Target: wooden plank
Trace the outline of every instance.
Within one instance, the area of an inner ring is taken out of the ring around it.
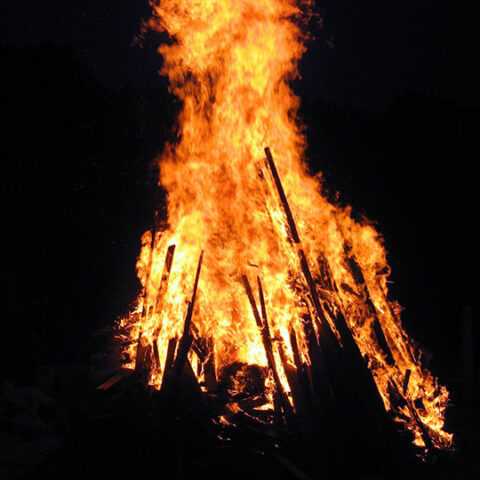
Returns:
[[[158,211],[155,209],[153,224],[149,258],[143,291],[142,309],[140,319],[140,327],[137,342],[137,347],[135,363],[135,370],[139,372],[144,370],[144,362],[146,357],[146,353],[141,341],[143,334],[142,326],[148,313],[148,286],[152,264],[156,238],[158,218]]]
[[[278,367],[276,363],[273,348],[267,314],[262,284],[259,276],[257,276],[257,283],[261,308],[263,329],[262,332],[263,339],[266,351],[268,350],[270,358],[271,367],[277,387],[280,398],[282,408],[286,417],[293,415],[293,410],[280,379],[278,372]]]
[[[330,310],[330,314],[334,320],[342,342],[341,367],[340,374],[335,377],[335,390],[337,394],[337,402],[340,408],[348,413],[352,409],[357,410],[358,414],[351,417],[344,428],[349,429],[348,422],[352,423],[350,427],[356,429],[359,437],[371,438],[372,433],[378,442],[385,443],[385,439],[390,437],[393,430],[393,425],[387,414],[381,397],[372,374],[362,356],[351,331],[346,322],[342,312],[342,306],[338,305],[334,312]],[[320,267],[327,277],[332,278],[330,269],[325,259],[320,258],[318,262],[325,262]],[[322,287],[334,291],[339,291],[334,283],[325,283],[326,279],[322,278]],[[351,390],[359,392],[358,398],[352,403]],[[385,352],[393,359],[389,348],[385,347],[387,344],[384,338],[383,343]],[[358,279],[364,276],[359,277],[360,268],[357,264],[357,268],[353,267]],[[372,303],[369,307],[374,317],[376,313]]]
[[[153,349],[154,359],[155,369],[157,369],[157,371],[160,367],[160,360],[158,346],[158,337],[153,339]]]
[[[284,210],[289,227],[291,237],[294,243],[300,244],[300,240],[294,219],[288,202],[275,164],[269,147],[265,147],[265,151],[267,162],[267,166],[271,173],[280,198],[280,201]]]
[[[411,374],[411,370],[407,368],[403,383],[402,391],[404,396],[407,394],[409,383],[410,378]]]
[[[196,326],[192,322],[190,328],[193,339],[192,343],[192,347],[197,355],[201,363],[205,362],[209,354],[208,346],[205,339],[201,337],[199,332]]]
[[[155,301],[154,300],[155,308],[155,312],[158,313],[161,309],[162,300],[168,288],[168,284],[172,266],[176,245],[172,244],[168,247],[165,259],[161,278]]]
[[[280,404],[286,416],[293,414],[293,411],[282,385],[279,377],[275,362],[272,343],[271,342],[265,306],[262,307],[262,314],[266,315],[263,322],[260,317],[250,284],[245,274],[242,277],[245,288],[252,310],[255,320],[260,332],[266,355],[268,365],[273,377],[278,395]],[[259,285],[261,303],[264,304],[263,291],[259,278],[257,276],[257,281]]]
[[[388,334],[388,332],[383,329],[379,319],[377,310],[371,298],[369,290],[366,284],[364,276],[361,268],[356,261],[351,251],[351,247],[346,244],[344,246],[344,250],[347,266],[357,285],[362,289],[364,296],[366,306],[369,313],[374,319],[373,326],[373,332],[378,344],[386,355],[387,364],[393,365],[395,362],[392,350],[394,343]]]
[[[413,419],[419,428],[422,439],[424,442],[426,447],[429,454],[433,454],[437,450],[434,445],[428,431],[428,427],[424,424],[420,418],[412,401],[407,397],[402,395],[399,387],[393,379],[389,379],[389,381],[392,386],[398,393],[404,402],[412,416]]]
[[[296,368],[290,365],[281,346],[278,346],[278,349],[282,364],[290,389],[295,409],[295,413],[302,416],[311,416],[310,412],[307,406],[299,379],[298,372]]]
[[[184,324],[183,334],[180,340],[178,351],[174,366],[175,376],[179,378],[182,376],[185,362],[190,348],[193,341],[193,337],[191,333],[191,326],[193,313],[199,280],[201,269],[204,254],[203,250],[200,255],[197,267],[191,299],[188,306]]]
[[[290,326],[289,337],[290,335],[290,341],[292,348],[295,364],[297,368],[297,371],[301,371],[303,363],[301,359],[298,347],[298,344],[295,331],[294,331],[293,327]]]
[[[356,385],[356,389],[369,399],[367,404],[374,405],[376,410],[385,413],[384,405],[371,371],[368,367],[363,358],[351,331],[347,324],[343,314],[339,311],[335,320],[337,328],[341,336],[342,340],[344,356],[343,360],[345,375],[348,375],[353,383],[350,385]]]
[[[110,378],[99,386],[98,385],[97,390],[102,390],[106,391],[108,390],[121,381],[131,375],[134,371],[133,369],[122,368],[121,370],[117,372],[114,376]]]
[[[174,376],[173,373],[173,369],[175,357],[176,347],[177,349],[178,337],[174,337],[169,339],[165,361],[164,365],[162,382],[161,389],[163,393],[171,389],[171,384]]]
[[[336,409],[352,403],[350,382],[356,386],[355,391],[359,394],[358,411],[369,415],[368,419],[358,418],[356,422],[366,435],[358,438],[368,438],[370,425],[377,431],[377,438],[380,443],[388,428],[385,422],[387,418],[383,403],[371,373],[364,361],[342,314],[330,317],[342,337],[342,348],[334,335],[327,318],[307,259],[300,240],[291,211],[270,151],[266,148],[266,164],[272,175],[287,221],[291,240],[297,253],[304,278],[310,294],[310,299],[315,315],[306,319],[308,344],[312,367],[306,366],[310,381],[310,391],[313,397],[313,407],[320,403],[323,407],[316,409],[317,416],[322,415],[322,422],[317,429],[325,428],[326,443],[320,438],[320,442],[338,461],[341,450],[340,445],[348,438],[349,426],[342,417],[335,413]],[[318,348],[317,350],[312,332],[315,332],[313,319],[317,325],[317,334]]]
[[[318,345],[315,333],[311,326],[311,322],[304,322],[304,332],[307,343],[309,356],[311,363],[311,380],[312,398],[315,404],[318,404],[317,408],[320,407],[319,414],[323,417],[329,417],[329,419],[336,409],[334,393],[325,363],[325,355],[320,345]]]
[[[155,313],[159,314],[161,309],[162,300],[168,288],[168,283],[173,262],[173,259],[176,246],[173,244],[168,247],[161,278],[160,283],[154,303],[155,307]],[[160,369],[160,361],[158,347],[158,340],[162,325],[160,324],[154,329],[152,344],[153,342],[153,349],[155,368]]]
[[[168,343],[165,364],[165,371],[168,369],[172,368],[174,363],[175,353],[178,341],[178,337],[172,337],[174,338],[170,338]]]
[[[334,358],[336,355],[335,349],[337,343],[324,312],[321,304],[313,277],[305,254],[302,248],[297,228],[287,199],[274,161],[269,147],[265,147],[266,161],[266,165],[272,175],[289,228],[290,237],[294,244],[299,260],[300,266],[310,294],[310,298],[317,317],[320,323],[320,330],[318,333],[318,340],[328,357],[332,357],[331,365],[334,365]],[[313,330],[313,322],[311,326]]]
[[[305,401],[311,406],[314,401],[313,398],[313,394],[308,376],[307,367],[302,361],[300,355],[297,342],[296,333],[291,325],[289,333],[296,369],[296,374],[297,380],[301,388]],[[313,410],[310,408],[311,412]]]
[[[204,371],[205,385],[209,393],[217,392],[216,364],[215,366],[215,354],[214,341],[213,337],[207,337],[206,342],[209,352],[205,363],[204,364]]]
[[[183,336],[190,336],[190,331],[193,313],[198,286],[201,269],[204,255],[204,251],[202,249],[199,259],[196,272],[193,289],[192,296],[190,301],[186,319],[184,326]]]
[[[248,299],[250,303],[256,324],[260,331],[262,337],[263,339],[263,323],[259,314],[250,284],[246,275],[242,275],[242,278]]]

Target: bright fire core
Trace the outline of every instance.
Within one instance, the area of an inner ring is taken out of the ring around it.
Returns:
[[[158,48],[165,61],[161,73],[169,78],[171,91],[183,102],[176,142],[167,145],[158,163],[160,172],[160,184],[168,193],[168,227],[144,233],[137,269],[143,288],[133,312],[122,322],[130,341],[127,351],[134,367],[137,342],[156,350],[158,359],[150,373],[149,383],[160,387],[169,339],[181,336],[200,254],[204,254],[192,320],[196,336],[212,341],[217,372],[233,363],[267,366],[265,349],[245,290],[244,275],[255,288],[259,277],[262,282],[273,350],[286,393],[288,388],[280,356],[295,368],[291,339],[294,331],[303,363],[310,362],[302,321],[313,312],[299,261],[298,248],[305,253],[327,320],[335,333],[335,314],[342,313],[373,375],[387,411],[392,408],[390,396],[393,390],[404,396],[410,408],[403,407],[394,413],[415,435],[417,445],[425,446],[419,421],[436,448],[451,447],[452,436],[443,430],[448,393],[420,363],[419,354],[401,326],[399,304],[388,300],[387,279],[390,272],[382,239],[370,223],[353,221],[350,209],[331,204],[322,193],[321,178],[313,178],[308,172],[304,154],[306,143],[304,130],[297,117],[299,102],[288,83],[298,75],[297,64],[305,50],[302,24],[310,7],[308,0],[151,0],[154,13],[147,26],[157,31],[168,32],[171,40]],[[270,146],[297,227],[301,245],[291,241],[288,225],[271,176],[264,163],[264,148]],[[169,275],[165,275],[168,249],[176,245]],[[378,329],[382,329],[389,354],[378,340]],[[195,353],[189,354],[192,364],[199,364]]]

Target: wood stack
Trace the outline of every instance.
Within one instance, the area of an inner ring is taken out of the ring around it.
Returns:
[[[405,468],[405,457],[411,454],[410,438],[398,435],[391,418],[387,414],[373,377],[354,339],[341,308],[332,308],[328,301],[320,297],[318,290],[335,292],[327,262],[319,258],[319,269],[327,274],[314,278],[270,150],[266,148],[265,168],[271,176],[287,223],[290,244],[296,253],[305,288],[305,303],[311,307],[302,320],[310,362],[303,361],[299,351],[297,335],[292,327],[289,332],[295,365],[290,364],[282,348],[275,347],[271,334],[261,278],[257,277],[258,308],[252,286],[245,274],[242,279],[255,321],[262,339],[269,370],[251,369],[252,377],[257,377],[260,388],[252,388],[251,393],[235,399],[241,410],[234,414],[224,406],[232,401],[223,385],[226,377],[245,365],[236,365],[227,373],[216,372],[213,338],[201,338],[194,324],[193,314],[203,257],[203,251],[198,262],[193,290],[186,314],[182,337],[170,339],[163,371],[164,375],[161,391],[154,394],[168,417],[177,419],[166,422],[174,432],[184,431],[180,424],[183,410],[196,410],[212,419],[219,430],[218,436],[233,441],[249,441],[281,464],[296,478],[318,478],[325,474],[339,478],[368,464],[380,472],[385,465]],[[129,374],[146,387],[152,368],[160,363],[156,340],[153,347],[142,345],[142,332],[139,333],[135,372],[122,371],[98,388],[108,390]],[[348,266],[356,281],[365,291],[367,308],[374,319],[374,334],[388,361],[394,363],[390,339],[380,323],[360,269],[348,246],[344,245]],[[265,375],[271,375],[275,384],[274,411],[258,412],[255,408],[266,402],[261,392]],[[168,250],[159,292],[154,307],[158,309],[167,286],[175,249],[173,244]],[[200,386],[188,358],[190,349],[194,350],[203,367],[205,382]],[[415,414],[415,410],[406,399],[409,377],[408,372],[400,390],[404,404]],[[435,451],[427,433],[417,417],[424,439],[430,451]],[[289,393],[285,391],[280,378],[280,370],[284,372],[288,382]],[[175,448],[180,449],[182,440],[176,436]],[[155,230],[152,235],[152,252],[155,239]],[[337,336],[332,329],[330,321],[335,325]]]

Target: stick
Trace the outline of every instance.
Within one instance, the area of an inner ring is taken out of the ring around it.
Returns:
[[[170,368],[173,367],[174,362],[175,352],[178,340],[177,336],[169,339],[165,363],[165,371]]]
[[[395,364],[391,346],[395,345],[390,336],[383,329],[378,317],[378,313],[372,300],[362,271],[360,267],[351,253],[351,248],[345,244],[344,247],[345,257],[347,260],[347,265],[357,285],[360,285],[364,292],[365,296],[365,302],[370,314],[374,317],[373,328],[378,343],[381,349],[385,352],[387,361],[391,365]]]
[[[193,312],[202,264],[204,252],[202,250],[198,263],[197,268],[191,300],[190,299],[185,319],[185,320],[183,333],[180,342],[174,368],[176,377],[179,378],[182,376],[184,365],[186,359],[193,340],[193,337],[190,332]]]
[[[161,387],[161,391],[165,393],[165,392],[169,390],[169,386],[172,382],[175,353],[178,341],[177,337],[169,338],[166,356],[164,365],[162,383]]]
[[[291,238],[296,247],[297,253],[299,257],[301,269],[309,290],[311,299],[321,326],[321,331],[318,332],[319,340],[324,346],[328,345],[327,350],[331,351],[334,340],[333,333],[324,314],[306,256],[301,246],[301,243],[293,216],[287,199],[277,170],[271,153],[269,147],[265,147],[265,152],[267,161],[266,164],[272,175],[288,224]]]
[[[255,320],[258,328],[259,328],[262,334],[263,331],[263,324],[259,314],[258,311],[251,287],[247,278],[246,275],[242,275],[242,279],[245,287],[246,293],[250,303]],[[262,336],[263,338],[263,333]]]
[[[175,250],[175,244],[173,244],[168,247],[164,264],[164,266],[160,283],[156,298],[154,302],[155,308],[155,313],[160,313],[160,308],[164,294],[166,293],[168,287],[168,283],[172,265],[173,263],[173,258]],[[153,342],[153,349],[155,364],[155,366],[158,370],[160,367],[160,363],[158,347],[158,338],[162,327],[161,323],[154,329],[152,344]]]
[[[103,390],[105,391],[109,389],[119,382],[133,373],[132,369],[123,368],[112,377],[97,387],[97,390]]]
[[[250,284],[245,274],[242,277],[247,295],[254,315],[257,326],[260,330],[261,336],[266,354],[268,364],[273,376],[276,387],[284,414],[287,415],[293,413],[291,406],[285,393],[277,371],[273,352],[273,348],[270,337],[268,324],[266,316],[266,312],[265,305],[262,306],[262,312],[264,315],[264,323],[260,317]],[[264,305],[263,290],[259,278],[257,276],[257,280],[259,284],[260,300]]]
[[[303,364],[302,364],[297,341],[296,335],[294,330],[290,325],[290,332],[289,330],[291,344],[295,363],[298,372],[302,371]]]
[[[214,341],[213,337],[207,337],[206,342],[209,352],[207,359],[204,365],[205,386],[206,386],[208,392],[215,392],[217,389],[217,384],[216,371],[215,358]]]
[[[141,341],[143,334],[142,324],[147,314],[148,286],[153,258],[153,253],[155,245],[156,230],[157,226],[158,216],[158,212],[156,209],[154,215],[154,220],[152,230],[152,234],[149,259],[143,291],[143,297],[141,317],[141,324],[137,340],[137,347],[135,365],[135,371],[140,372],[143,368],[143,363],[145,358],[144,351]]]
[[[173,261],[176,245],[171,243],[167,250],[161,279],[155,302],[155,311],[157,314],[160,310],[161,305],[161,301],[168,288],[168,283]]]
[[[429,453],[431,454],[436,451],[436,449],[428,432],[427,428],[423,422],[418,415],[415,407],[409,398],[405,396],[402,396],[400,392],[401,390],[397,384],[394,379],[389,379],[390,385],[394,386],[394,387],[404,401],[414,420],[420,430],[421,436]]]
[[[258,275],[257,277],[257,282],[263,322],[263,332],[264,344],[266,344],[266,349],[270,351],[272,370],[274,375],[274,379],[277,385],[283,410],[286,415],[292,415],[293,411],[292,408],[279,377],[276,363],[273,351],[273,346],[271,340],[271,336],[268,321],[262,284]]]
[[[411,370],[409,369],[407,369],[405,375],[403,385],[403,395],[405,396],[408,390],[409,382],[411,374]]]

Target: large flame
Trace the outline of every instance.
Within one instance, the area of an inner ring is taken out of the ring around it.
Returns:
[[[258,275],[264,287],[266,308],[276,360],[280,354],[295,366],[289,331],[295,331],[303,361],[310,362],[301,318],[305,313],[304,285],[295,246],[289,240],[288,227],[272,181],[264,165],[264,146],[270,146],[298,229],[303,248],[323,302],[344,315],[363,356],[368,362],[387,410],[392,408],[389,391],[398,390],[408,400],[397,416],[414,432],[417,445],[424,446],[425,430],[436,447],[449,447],[453,437],[443,430],[448,393],[420,363],[414,346],[401,327],[398,305],[387,300],[388,265],[382,240],[371,224],[354,222],[349,209],[330,204],[321,191],[320,182],[308,174],[304,157],[305,137],[296,115],[299,104],[288,83],[297,76],[297,64],[305,49],[301,21],[310,2],[290,0],[152,0],[153,13],[147,27],[170,34],[171,41],[158,48],[165,62],[161,73],[169,78],[172,92],[184,103],[179,117],[177,142],[167,145],[159,161],[160,183],[168,193],[168,226],[161,231],[146,232],[137,266],[139,277],[144,287],[135,311],[122,323],[128,329],[131,342],[127,352],[134,361],[138,337],[144,346],[154,345],[160,362],[151,371],[150,383],[160,387],[169,339],[181,336],[200,253],[205,252],[192,323],[199,337],[213,339],[217,371],[235,362],[252,365],[267,366],[264,346],[241,278],[245,275],[254,286]],[[388,358],[375,333],[375,322],[379,323],[394,360]],[[176,248],[167,285],[165,270],[166,250],[173,244]],[[279,360],[279,374],[288,393],[288,386]],[[328,319],[335,332],[334,319]]]

